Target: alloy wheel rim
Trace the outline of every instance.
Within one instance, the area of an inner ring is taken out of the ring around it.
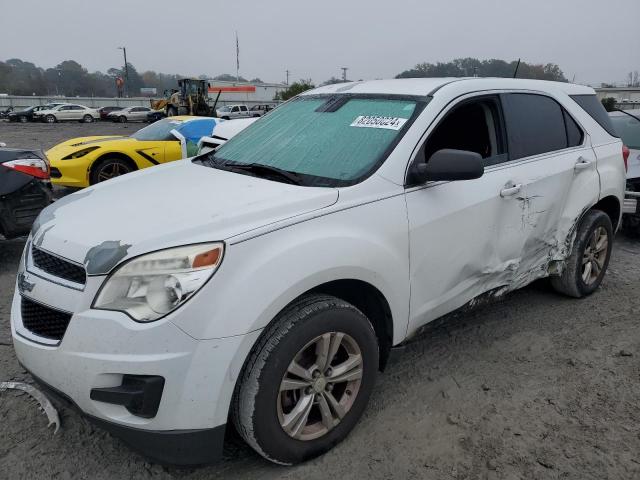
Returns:
[[[129,169],[125,166],[119,163],[111,163],[106,165],[99,171],[98,176],[98,182],[105,181],[115,177],[129,173]]]
[[[583,254],[582,267],[582,279],[586,285],[592,285],[599,277],[604,267],[608,252],[608,234],[604,227],[599,226],[594,231],[591,236]]]
[[[329,332],[315,338],[304,346],[296,355],[289,365],[280,383],[277,405],[277,413],[280,424],[285,433],[295,439],[305,441],[316,439],[325,435],[336,427],[351,409],[359,393],[363,374],[363,361],[360,347],[351,336],[340,332]]]

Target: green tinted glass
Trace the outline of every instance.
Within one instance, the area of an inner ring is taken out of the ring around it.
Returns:
[[[249,164],[256,163],[275,167],[300,174],[346,181],[357,179],[371,170],[380,160],[390,146],[405,130],[401,127],[412,118],[417,106],[417,101],[375,98],[345,98],[335,111],[325,111],[329,98],[302,97],[280,107],[236,136],[218,150],[215,155],[217,159],[229,162]]]

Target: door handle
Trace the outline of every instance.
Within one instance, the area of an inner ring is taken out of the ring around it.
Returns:
[[[574,167],[575,170],[583,170],[588,168],[592,165],[592,161],[587,160],[580,156]]]
[[[515,184],[517,185],[507,186],[500,191],[500,196],[503,198],[515,195],[516,194],[521,191],[522,185],[523,184]]]

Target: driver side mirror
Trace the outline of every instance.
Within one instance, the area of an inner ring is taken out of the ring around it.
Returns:
[[[414,164],[413,173],[413,180],[418,183],[423,183],[427,181],[449,181],[468,180],[480,178],[484,173],[484,166],[482,156],[475,152],[451,149],[442,149],[437,151],[429,158],[428,162],[419,162]]]

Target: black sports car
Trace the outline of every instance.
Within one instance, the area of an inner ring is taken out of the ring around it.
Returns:
[[[7,238],[11,238],[27,234],[40,211],[52,202],[52,192],[49,180],[49,163],[42,151],[5,148],[0,148],[0,234]]]
[[[25,109],[17,111],[13,111],[8,114],[7,117],[10,120],[8,121],[25,123],[35,121],[34,117],[34,113],[41,110],[49,109],[59,104],[56,103],[52,104],[36,106],[29,107]]]

